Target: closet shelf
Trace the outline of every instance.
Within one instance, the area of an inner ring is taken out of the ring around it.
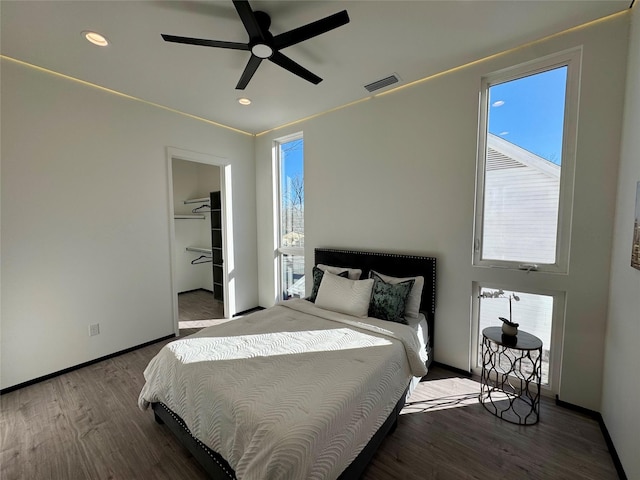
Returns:
[[[195,252],[201,253],[212,254],[212,248],[210,247],[186,247],[186,251]]]
[[[205,198],[190,199],[184,200],[184,204],[202,203],[206,203],[210,201],[210,198],[208,197],[203,197]]]
[[[175,216],[174,214],[174,219],[205,219],[206,217],[205,215],[195,214],[176,214]]]

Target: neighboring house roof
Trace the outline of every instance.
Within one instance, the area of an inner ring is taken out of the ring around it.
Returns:
[[[510,168],[516,168],[528,166],[539,171],[544,174],[553,178],[559,179],[561,167],[498,136],[489,133],[487,136],[487,157],[486,170],[489,171]]]

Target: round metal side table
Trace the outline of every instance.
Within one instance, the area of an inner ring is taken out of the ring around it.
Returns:
[[[482,353],[482,365],[480,403],[490,412],[500,418],[509,422],[520,425],[533,425],[539,421],[542,351],[542,341],[534,335],[520,330],[516,337],[504,335],[500,327],[488,327],[483,330]]]

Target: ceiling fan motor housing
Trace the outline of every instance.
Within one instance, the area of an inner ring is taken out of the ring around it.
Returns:
[[[255,11],[254,14],[255,18],[260,30],[261,30],[262,38],[256,37],[250,39],[250,49],[253,54],[258,57],[264,59],[271,57],[274,53],[273,42],[273,36],[269,31],[271,23],[271,18],[266,12],[260,11]]]

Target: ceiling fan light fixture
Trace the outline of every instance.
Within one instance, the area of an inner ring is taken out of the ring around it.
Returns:
[[[256,56],[260,58],[265,59],[271,57],[273,53],[273,49],[269,46],[265,44],[258,43],[251,47],[251,52]]]
[[[239,103],[244,106],[247,106],[251,104],[252,103],[250,99],[245,97],[240,97],[242,98],[238,98],[238,103]]]
[[[236,90],[244,90],[263,60],[267,59],[271,62],[299,77],[315,85],[321,82],[322,78],[316,75],[294,61],[280,51],[284,49],[323,34],[350,22],[348,12],[344,10],[294,29],[279,34],[274,36],[269,30],[271,23],[271,17],[266,12],[258,10],[254,11],[247,0],[232,0],[236,10],[243,24],[249,39],[248,43],[234,42],[161,34],[163,39],[169,42],[246,51],[250,51],[251,55],[236,86]]]
[[[102,35],[96,32],[92,31],[82,31],[82,35],[86,40],[95,45],[100,46],[105,46],[109,45],[108,39]]]

